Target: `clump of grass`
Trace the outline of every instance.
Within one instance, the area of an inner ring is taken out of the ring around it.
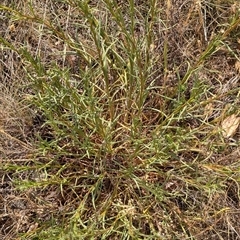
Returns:
[[[31,192],[27,201],[36,207],[35,216],[28,215],[28,228],[17,233],[23,239],[202,239],[210,234],[215,238],[229,239],[238,237],[238,229],[236,207],[239,202],[239,164],[237,164],[239,139],[225,140],[221,133],[220,122],[227,114],[234,113],[239,114],[237,108],[238,102],[234,100],[239,94],[239,86],[224,92],[218,90],[209,76],[217,71],[215,65],[209,66],[223,46],[228,46],[229,54],[234,53],[225,40],[238,28],[239,19],[235,18],[225,26],[222,32],[211,39],[203,30],[205,48],[195,56],[189,54],[187,61],[179,63],[184,59],[180,53],[184,49],[172,50],[176,43],[177,39],[172,40],[174,27],[171,11],[178,9],[168,1],[166,14],[160,9],[166,6],[155,0],[150,0],[147,4],[130,0],[120,5],[117,1],[104,0],[99,2],[78,1],[46,2],[43,7],[34,2],[26,4],[23,9],[7,6],[0,6],[1,9],[10,14],[14,25],[31,27],[32,36],[24,42],[17,43],[6,38],[0,38],[3,48],[16,53],[21,59],[22,66],[25,71],[26,82],[23,102],[34,112],[32,121],[34,132],[32,139],[35,148],[27,163],[4,163],[4,169],[12,175],[12,181],[19,194]],[[201,16],[192,15],[191,9],[186,6],[187,20],[193,21]],[[183,29],[179,42],[184,47],[187,32]],[[225,104],[227,96],[232,106]],[[191,38],[199,35],[192,33]],[[217,106],[212,110],[208,107]]]

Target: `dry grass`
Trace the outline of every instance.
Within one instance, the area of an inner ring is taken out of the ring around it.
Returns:
[[[240,18],[240,6],[237,0],[187,1],[162,1],[158,0],[144,1],[80,1],[62,0],[30,1],[3,0],[0,6],[0,91],[0,178],[0,239],[7,239],[200,239],[240,239],[239,216],[240,199],[239,195],[240,163],[239,139],[240,73],[239,68],[240,38],[239,34]],[[226,119],[234,119],[236,127],[230,134],[223,132]]]

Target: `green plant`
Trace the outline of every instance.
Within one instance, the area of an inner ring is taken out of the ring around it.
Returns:
[[[236,162],[225,165],[214,158],[220,155],[227,160],[231,150],[239,147],[239,141],[233,142],[228,146],[219,129],[219,124],[226,112],[216,113],[210,109],[209,104],[223,103],[226,96],[236,96],[240,87],[224,92],[217,92],[207,78],[211,71],[208,63],[223,46],[228,44],[224,42],[238,26],[239,19],[235,19],[227,25],[223,32],[211,39],[200,53],[180,64],[177,59],[171,59],[171,49],[174,27],[171,23],[171,13],[173,6],[168,1],[166,17],[159,6],[164,4],[155,0],[142,3],[131,0],[120,5],[117,1],[106,0],[97,2],[64,0],[59,2],[49,1],[42,7],[34,2],[27,2],[22,10],[15,6],[6,6],[0,5],[0,9],[9,13],[14,24],[26,25],[32,29],[32,48],[24,42],[17,43],[3,37],[0,38],[3,48],[17,53],[21,59],[22,66],[28,79],[24,91],[24,101],[41,120],[33,139],[35,149],[28,166],[6,163],[3,170],[13,173],[15,188],[22,193],[28,190],[40,195],[38,204],[44,209],[50,209],[48,216],[38,213],[40,221],[37,217],[30,221],[37,223],[36,227],[20,234],[20,239],[196,239],[211,231],[220,236],[230,229],[231,223],[222,231],[218,224],[230,211],[227,199],[229,189],[235,189],[234,195],[238,199],[239,166]],[[187,20],[196,21],[190,10],[187,14]],[[181,34],[181,45],[185,44],[186,36]],[[54,198],[57,203],[51,200],[48,194]],[[238,102],[234,102],[236,112]],[[205,226],[209,221],[211,228]]]

